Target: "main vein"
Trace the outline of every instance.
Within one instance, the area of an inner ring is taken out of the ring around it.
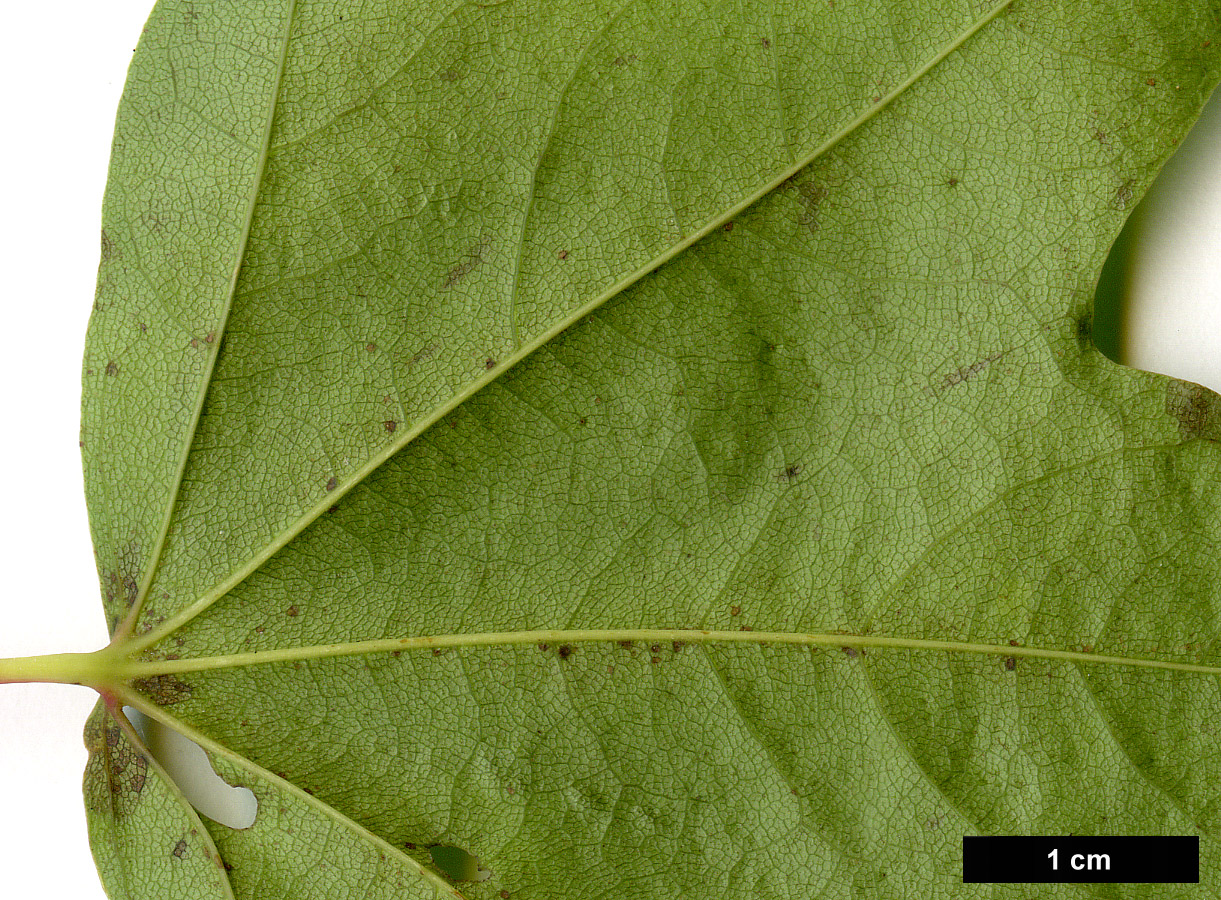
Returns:
[[[560,648],[582,643],[685,644],[731,644],[780,645],[860,651],[879,649],[965,653],[1013,658],[1030,658],[1086,664],[1126,666],[1221,676],[1221,666],[1027,646],[828,632],[814,633],[747,631],[721,631],[697,629],[570,629],[452,634],[373,640],[184,659],[138,661],[123,665],[123,674],[131,679],[287,662],[409,651],[532,645]]]
[[[227,326],[252,227],[258,195],[261,188],[269,154],[271,139],[282,79],[285,70],[296,0],[287,0],[279,57],[267,107],[258,161],[247,199],[241,234],[235,250],[233,265],[211,348],[197,392],[190,422],[183,440],[172,486],[155,543],[131,607],[111,640],[115,643],[124,641],[138,621],[166,544],[169,530],[181,491],[185,471],[198,429]]]
[[[124,644],[133,654],[151,646],[191,621],[244,581],[268,560],[357,485],[426,430],[514,366],[645,277],[752,206],[856,132],[1009,7],[1014,0],[1002,0],[878,100],[872,103],[815,148],[756,190],[584,304],[531,340],[521,345],[494,369],[473,381],[443,404],[405,430],[400,438],[370,458],[354,474],[317,502],[290,526],[281,532],[243,565],[178,613],[143,635]]]

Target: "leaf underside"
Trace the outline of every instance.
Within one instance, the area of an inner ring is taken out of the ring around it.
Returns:
[[[428,848],[448,844],[475,854],[490,876],[454,886],[468,898],[1026,896],[1015,888],[962,886],[959,851],[964,833],[1200,834],[1202,888],[1166,887],[1158,896],[1221,894],[1218,605],[1221,403],[1203,388],[1111,365],[1089,340],[1093,280],[1122,221],[1217,83],[1221,8],[1214,0],[830,2],[254,2],[161,0],[144,31],[120,109],[105,205],[99,287],[85,354],[82,447],[99,574],[115,639],[153,672],[116,695],[203,743],[222,777],[257,794],[256,825],[239,831],[197,817],[128,731],[99,711],[91,722],[86,789],[95,857],[113,897],[445,896]],[[320,655],[313,647],[428,635],[469,635],[464,646]],[[805,632],[899,639],[902,646],[767,641]],[[608,630],[691,630],[692,640],[599,640]],[[1014,654],[930,649],[924,641],[1015,647]],[[280,661],[236,666],[232,655],[275,650]],[[700,639],[698,630],[760,633],[760,640]],[[565,628],[581,639],[554,643],[524,633]],[[1047,886],[1041,896],[1077,896],[1085,888]],[[1145,896],[1138,887],[1113,886],[1099,896]]]

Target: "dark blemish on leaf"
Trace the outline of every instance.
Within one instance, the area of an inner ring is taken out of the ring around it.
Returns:
[[[947,185],[951,187],[955,187],[959,184],[959,180],[956,176],[952,176],[947,180]]]
[[[572,645],[564,644],[559,647],[558,654],[560,658],[566,660],[571,656],[575,649]]]
[[[969,381],[986,369],[991,365],[1005,356],[1010,351],[1006,350],[992,354],[967,366],[962,367],[944,376],[940,385],[941,391]]]
[[[1093,348],[1092,331],[1092,317],[1091,313],[1087,311],[1076,318],[1074,326],[1074,334],[1079,347],[1083,351]]]
[[[407,362],[408,367],[413,366],[420,361],[431,357],[436,352],[436,344],[430,344],[415,353]],[[388,396],[386,401],[389,402]]]
[[[327,508],[326,513],[331,514],[337,511],[339,507],[335,504]]]
[[[650,660],[651,664],[656,665],[660,663],[660,657],[653,655]]]
[[[1016,667],[1017,662],[1015,657],[1004,657],[1004,667],[1006,671],[1014,671]]]
[[[173,675],[163,674],[133,680],[131,684],[133,688],[147,695],[161,706],[169,706],[189,699],[193,689],[191,685],[182,681]]]
[[[771,49],[771,40],[764,36],[761,40],[761,44],[764,49]]]
[[[1083,644],[1082,647],[1082,651],[1086,653],[1092,653],[1094,650],[1094,645],[1090,644]]]
[[[730,614],[733,618],[741,614],[741,605],[732,605],[730,608]]]
[[[622,640],[617,642],[618,646],[623,649],[630,651],[634,648],[634,642],[630,640]]]
[[[1131,203],[1134,197],[1133,184],[1133,179],[1127,179],[1117,188],[1111,204],[1114,209],[1122,211],[1126,210]]]
[[[125,607],[130,608],[138,596],[138,581],[129,571],[110,572],[105,579],[105,593],[107,601],[111,602],[121,598]],[[120,563],[125,568],[138,569],[138,565],[133,552],[125,553]]]
[[[549,649],[549,645],[545,643],[538,643],[538,649],[543,652],[547,652]]]
[[[393,420],[387,420],[383,422],[384,429],[388,432],[392,434],[396,431],[397,427],[397,422]]]
[[[113,361],[109,361],[105,369],[105,374],[112,377],[118,375],[119,369],[117,363]]]
[[[490,371],[496,367],[497,361],[490,357],[485,360],[484,367],[486,370]]]
[[[567,259],[570,253],[565,249],[561,249],[557,254],[557,258],[562,261]]]
[[[370,342],[365,345],[365,350],[370,353],[375,352],[377,348],[376,343]]]
[[[184,856],[188,845],[184,839],[180,839],[175,846],[172,852],[173,856],[180,859]]]
[[[1167,382],[1165,400],[1165,413],[1177,421],[1180,437],[1185,440],[1198,439],[1221,440],[1221,397],[1201,385],[1176,379]]]
[[[332,476],[326,483],[326,491],[329,492],[335,490],[338,484],[336,476]]]
[[[431,652],[434,657],[442,655],[445,651],[445,648],[433,648]]]
[[[286,611],[286,614],[290,617],[295,617],[299,616],[299,610],[296,604],[291,604]]]
[[[1009,639],[1008,644],[1015,647],[1020,645],[1018,641],[1015,639]]]
[[[511,895],[509,891],[502,889],[499,893],[499,897],[503,900],[509,900]]]
[[[753,631],[753,626],[747,625],[739,626],[739,630],[744,632],[748,632]]]
[[[464,280],[476,267],[482,263],[485,251],[487,247],[487,241],[484,241],[468,249],[467,259],[451,267],[441,285],[442,289],[448,289]]]
[[[457,80],[461,77],[460,72],[454,67],[452,67],[441,73],[440,78],[442,82],[451,83]]]
[[[798,201],[802,208],[799,218],[799,223],[813,234],[820,229],[819,216],[821,204],[826,198],[828,194],[826,187],[812,182],[805,182],[795,185]]]
[[[105,229],[101,229],[101,258],[103,262],[108,262],[118,256],[116,248],[113,242]]]
[[[793,480],[803,471],[803,464],[793,464],[788,466],[779,473],[777,477],[782,481],[788,482]]]
[[[660,654],[660,645],[655,643],[651,645],[649,649],[652,654]]]
[[[731,232],[733,230],[734,224],[731,220],[723,226],[723,230],[727,232]]]
[[[409,850],[416,850],[418,847],[418,845],[412,842],[404,842],[404,847]]]
[[[672,642],[672,651],[675,653],[681,652],[684,646],[685,646],[683,642],[676,640]]]
[[[586,417],[582,417],[578,420],[578,424],[583,426],[587,424],[587,419]]]
[[[204,341],[209,344],[213,343],[215,340],[215,332],[209,332],[204,336]]]
[[[1156,86],[1157,83],[1155,78],[1151,77],[1146,79],[1146,84],[1149,86]]]
[[[849,646],[841,647],[841,651],[847,656],[854,659],[860,655],[859,651],[855,648]]]

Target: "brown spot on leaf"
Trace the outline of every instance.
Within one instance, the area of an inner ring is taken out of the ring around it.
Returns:
[[[287,608],[286,614],[291,617],[295,617],[299,616],[299,610],[296,604],[292,604]]]
[[[994,363],[1004,357],[1010,351],[1006,350],[994,353],[967,366],[963,366],[944,376],[940,384],[940,390],[945,390],[971,380]]]
[[[193,689],[191,685],[170,674],[162,674],[133,680],[132,687],[148,696],[160,706],[169,706],[189,699]]]
[[[326,491],[329,492],[335,490],[338,484],[337,477],[333,476],[329,478],[326,484]]]
[[[730,608],[730,614],[733,618],[741,614],[741,605],[732,605]]]
[[[1004,658],[1004,668],[1008,671],[1014,671],[1016,667],[1017,662],[1015,657],[1010,656]]]
[[[800,224],[813,234],[820,229],[819,215],[822,202],[827,198],[828,191],[825,186],[808,181],[794,185],[798,202],[802,208],[798,220]]]
[[[427,359],[433,356],[437,348],[437,344],[430,344],[417,351],[407,362],[408,367],[413,366],[422,360]],[[386,401],[389,402],[389,397]]]
[[[559,647],[558,654],[560,658],[566,660],[571,656],[575,649],[572,645],[564,644]]]
[[[118,252],[112,240],[105,229],[101,229],[101,261],[108,262],[118,257]]]
[[[173,850],[173,856],[180,859],[184,856],[187,849],[187,843],[184,839],[180,839],[175,846]]]
[[[496,367],[497,361],[493,358],[490,357],[485,360],[484,367],[486,370],[490,371]]]
[[[793,464],[788,466],[779,473],[778,478],[782,481],[788,482],[793,480],[803,471],[803,464]]]
[[[770,49],[772,45],[770,39],[764,36],[761,40],[761,44],[764,49]]]
[[[860,655],[859,651],[855,648],[849,646],[841,647],[841,651],[847,656],[854,659]]]
[[[393,420],[387,420],[383,422],[384,429],[388,432],[392,434],[396,431],[397,427],[397,422]]]
[[[370,342],[365,345],[366,351],[370,353],[377,351],[377,346],[374,342]]]
[[[1185,440],[1198,439],[1221,440],[1221,397],[1201,385],[1172,378],[1166,385],[1165,412],[1177,421],[1180,436]]]
[[[442,282],[441,289],[449,289],[461,282],[483,262],[484,254],[489,243],[485,240],[470,248],[465,259],[450,268]]]
[[[538,643],[538,649],[543,652],[547,652],[549,649],[549,645],[546,643]]]
[[[119,371],[119,368],[116,362],[112,360],[108,362],[105,368],[105,374],[112,377],[117,375]]]
[[[1128,178],[1116,190],[1111,204],[1114,209],[1122,211],[1127,209],[1134,198],[1133,179]]]
[[[557,254],[558,259],[562,261],[567,259],[570,253],[565,249],[561,249]]]

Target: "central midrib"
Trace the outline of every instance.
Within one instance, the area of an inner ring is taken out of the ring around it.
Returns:
[[[343,481],[226,578],[175,615],[136,639],[123,640],[121,646],[134,655],[183,627],[240,584],[355,487],[424,432],[493,381],[600,307],[765,197],[858,130],[1008,8],[1014,0],[1002,0],[878,100],[872,103],[815,148],[756,190],[626,276],[517,349],[492,370],[479,377],[403,432],[401,437],[370,458],[353,475]],[[145,576],[146,584],[152,584],[159,552]],[[208,392],[206,384],[200,396]]]
[[[446,634],[317,645],[208,657],[130,662],[121,667],[123,676],[132,679],[327,658],[413,651],[539,645],[558,649],[576,644],[602,643],[681,644],[730,644],[769,645],[862,652],[872,649],[959,653],[994,656],[1015,660],[1020,658],[1083,664],[1145,668],[1216,676],[1221,675],[1221,665],[1214,665],[1099,653],[1088,650],[1060,650],[1026,645],[927,639],[865,634],[741,631],[722,631],[699,629],[568,629]]]

